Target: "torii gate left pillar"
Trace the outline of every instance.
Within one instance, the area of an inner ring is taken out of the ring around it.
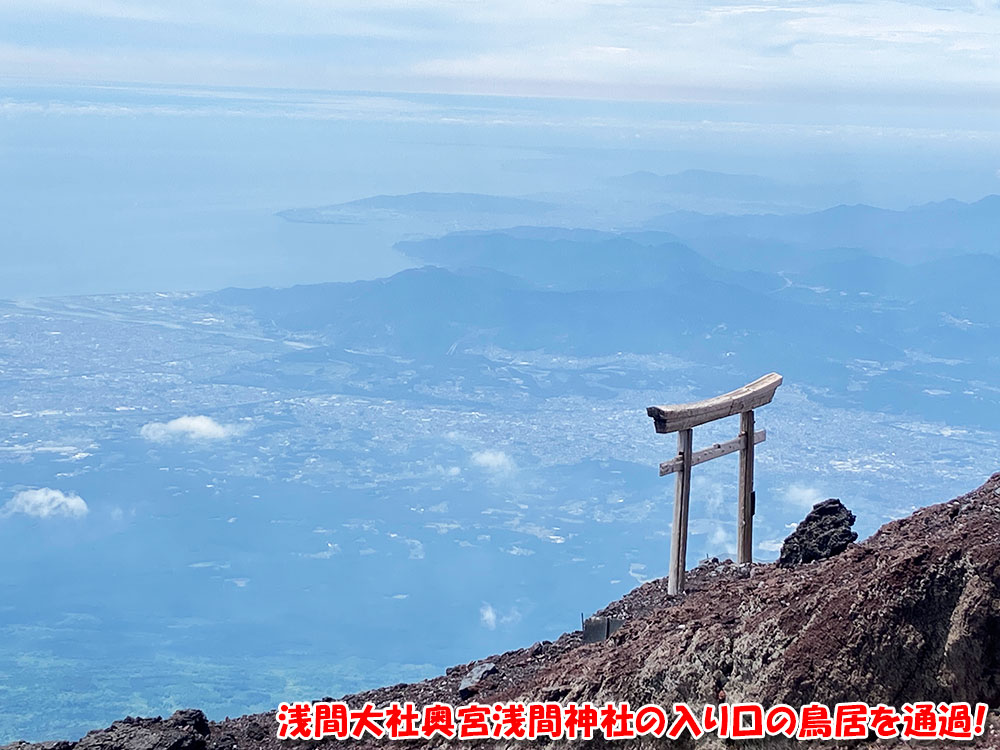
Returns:
[[[765,431],[755,431],[755,409],[770,402],[783,379],[778,373],[771,373],[739,389],[707,400],[679,405],[648,407],[647,414],[652,418],[657,433],[678,432],[678,453],[675,458],[660,464],[660,476],[677,473],[675,492],[668,588],[669,595],[683,592],[686,566],[687,536],[692,466],[736,451],[740,451],[737,538],[738,563],[747,563],[752,561],[752,521],[755,510],[754,481],[754,461],[755,445],[767,439]],[[709,448],[693,452],[693,427],[730,416],[741,414],[740,436],[725,443],[717,443]]]

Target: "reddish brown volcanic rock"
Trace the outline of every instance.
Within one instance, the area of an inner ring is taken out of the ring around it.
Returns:
[[[664,579],[644,584],[598,614],[624,618],[626,624],[604,643],[582,645],[579,631],[517,651],[483,658],[496,667],[477,681],[475,700],[481,703],[517,699],[671,704],[680,701],[698,705],[720,702],[756,701],[762,704],[861,701],[893,705],[924,700],[1000,704],[1000,477],[999,473],[974,492],[887,524],[870,538],[828,559],[790,567],[709,562],[688,573],[688,593],[669,598]],[[273,714],[260,714],[208,724],[207,735],[189,714],[187,722],[162,721],[163,733],[187,726],[188,735],[153,745],[153,726],[142,725],[143,737],[128,741],[120,722],[60,750],[95,748],[217,750],[309,747],[334,743],[293,743],[276,740]],[[451,668],[441,677],[419,683],[388,687],[346,697],[348,703],[411,701],[421,706],[436,701],[459,703],[459,684],[478,662]],[[971,743],[951,743],[965,747],[1000,747],[998,717],[992,713],[987,734]],[[683,742],[636,740],[632,747],[685,747]],[[830,743],[788,741],[788,747],[831,747]],[[345,745],[359,749],[390,744],[354,741]],[[533,743],[505,742],[498,746],[527,747]],[[474,747],[473,742],[453,742],[456,747]],[[767,740],[766,747],[783,746],[777,740]],[[604,747],[596,740],[580,746]],[[730,746],[753,747],[743,741]]]

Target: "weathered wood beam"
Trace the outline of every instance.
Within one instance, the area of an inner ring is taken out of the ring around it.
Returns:
[[[723,443],[717,443],[708,448],[697,451],[692,454],[691,466],[697,465],[712,459],[726,455],[740,450],[745,442],[741,436]],[[659,475],[664,476],[678,471],[683,463],[681,455],[659,464]],[[766,430],[761,430],[754,433],[754,445],[766,441]]]
[[[654,421],[656,433],[668,433],[690,428],[718,419],[753,410],[771,402],[775,392],[782,382],[782,376],[777,373],[770,373],[743,387],[722,395],[696,402],[685,404],[647,407],[647,413]]]
[[[686,554],[688,531],[688,519],[691,479],[692,453],[692,429],[685,429],[678,432],[678,453],[682,460],[682,466],[677,474],[675,494],[668,583],[668,594],[673,595],[683,592],[686,567]]]
[[[739,439],[742,444],[740,451],[737,540],[738,564],[752,563],[752,546],[754,503],[754,447],[756,440],[751,438],[754,434],[755,417],[751,410],[741,413],[741,430]]]

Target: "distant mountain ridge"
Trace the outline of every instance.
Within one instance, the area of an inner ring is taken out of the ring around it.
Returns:
[[[422,261],[454,269],[484,267],[522,278],[542,288],[561,291],[642,289],[671,283],[680,284],[702,277],[726,283],[734,283],[761,291],[776,290],[783,284],[775,274],[735,273],[714,263],[677,240],[670,233],[647,231],[613,233],[594,230],[569,230],[553,227],[516,227],[511,229],[451,233],[439,238],[398,242],[396,248],[404,254]]]
[[[991,385],[998,368],[994,343],[1000,332],[1000,295],[993,293],[1000,257],[986,254],[956,256],[911,266],[858,249],[840,248],[773,257],[763,248],[754,265],[775,264],[773,272],[740,271],[738,265],[676,241],[672,234],[649,230],[617,233],[546,227],[516,227],[511,229],[453,233],[439,238],[401,243],[399,249],[431,265],[373,281],[302,286],[289,289],[229,289],[199,299],[220,305],[220,313],[233,306],[245,309],[279,335],[284,331],[322,330],[334,346],[432,358],[492,347],[603,356],[622,351],[663,354],[749,372],[779,370],[792,379],[830,388],[853,404],[876,410],[895,410],[918,399],[922,410],[943,419],[982,425],[998,400]]]
[[[206,298],[226,306],[250,307],[255,317],[289,330],[325,329],[345,346],[374,348],[404,354],[420,351],[428,356],[449,351],[455,344],[573,352],[589,356],[620,351],[698,353],[718,358],[720,348],[734,356],[763,362],[778,355],[793,332],[807,326],[821,335],[802,342],[800,351],[815,349],[815,357],[846,356],[849,351],[875,358],[894,356],[895,348],[852,330],[822,309],[767,294],[690,270],[681,283],[666,279],[643,287],[565,290],[537,288],[512,275],[484,268],[450,269],[428,266],[374,281],[294,287],[289,289],[223,290]]]
[[[905,210],[883,209],[864,204],[842,205],[811,213],[783,215],[773,214],[713,216],[688,212],[667,213],[645,222],[646,229],[671,231],[697,250],[704,250],[711,257],[718,255],[733,257],[767,242],[777,249],[812,252],[833,248],[856,248],[903,263],[912,263],[971,253],[1000,254],[1000,195],[990,195],[971,203],[949,201],[921,205]]]

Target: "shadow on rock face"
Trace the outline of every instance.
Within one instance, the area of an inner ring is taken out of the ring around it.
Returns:
[[[856,519],[855,515],[842,504],[840,500],[831,498],[816,504],[806,517],[784,541],[778,561],[778,565],[786,567],[828,558],[843,552],[849,545],[857,540],[858,534],[851,529]]]

